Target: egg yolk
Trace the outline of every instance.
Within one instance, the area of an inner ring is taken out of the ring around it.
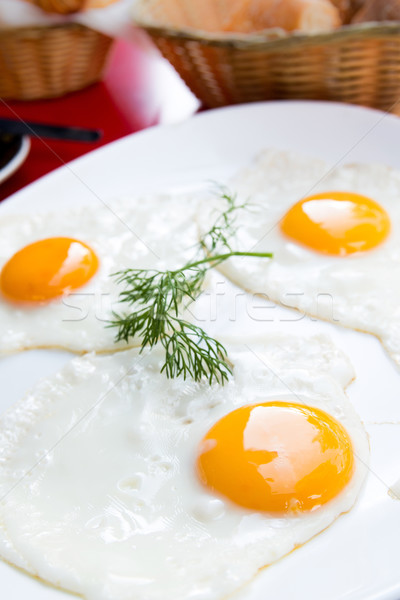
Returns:
[[[353,450],[348,434],[339,422],[324,411],[300,404],[278,401],[244,406],[228,414],[215,424],[204,437],[200,445],[197,458],[197,472],[202,483],[213,491],[246,508],[275,514],[298,513],[314,510],[337,496],[350,480],[353,470]]]
[[[385,240],[390,231],[390,219],[385,210],[373,200],[357,193],[341,191],[330,191],[309,196],[296,203],[286,214],[281,222],[281,229],[284,234],[299,243],[319,252],[332,255],[345,256],[353,253],[366,251],[379,245]]]
[[[25,247],[12,256],[3,268],[0,277],[0,289],[5,296],[14,301],[25,302],[43,302],[64,295],[85,284],[95,273],[98,267],[98,258],[92,249],[82,242],[71,238],[56,237],[38,241]]]

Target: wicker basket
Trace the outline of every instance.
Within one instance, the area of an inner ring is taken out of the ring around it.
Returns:
[[[218,22],[223,16],[228,0],[139,0],[134,11],[134,22],[146,30],[163,54],[172,64],[190,88],[205,105],[215,107],[231,104],[272,99],[314,99],[349,102],[400,113],[400,23],[381,23],[346,26],[329,33],[308,35],[283,33],[280,29],[254,34],[218,33]]]
[[[27,100],[55,97],[80,89],[100,79],[112,39],[96,31],[74,23],[61,25],[0,29],[0,98]]]

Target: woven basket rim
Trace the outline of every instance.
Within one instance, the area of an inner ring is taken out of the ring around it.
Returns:
[[[268,29],[255,33],[209,32],[188,27],[176,27],[158,23],[148,10],[149,4],[148,0],[139,0],[135,5],[132,12],[134,24],[151,34],[188,41],[199,42],[203,44],[228,48],[277,48],[282,49],[291,47],[295,45],[316,45],[332,43],[337,43],[341,41],[383,38],[391,38],[400,35],[400,21],[393,21],[371,22],[359,24],[345,25],[331,32],[307,34],[300,32],[287,32],[279,28]]]
[[[92,32],[96,33],[100,36],[111,38],[106,34],[88,27],[80,23],[72,22],[67,22],[65,23],[58,23],[46,25],[30,25],[18,27],[13,26],[11,27],[4,27],[0,26],[0,35],[4,35],[11,34],[15,35],[27,33],[32,32],[44,33],[50,29],[55,30],[67,29],[74,30],[72,29],[83,31],[88,30]]]

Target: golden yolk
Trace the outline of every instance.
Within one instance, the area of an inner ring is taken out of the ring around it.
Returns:
[[[388,215],[382,207],[370,198],[353,192],[335,191],[330,191],[307,197],[296,203],[286,214],[281,222],[281,229],[283,233],[297,242],[322,253],[343,256],[372,249],[384,241],[390,232],[390,220]]]
[[[96,255],[90,247],[75,239],[60,237],[56,237],[38,241],[25,247],[12,256],[3,268],[0,277],[0,289],[5,296],[12,300],[22,302],[42,302],[61,296],[85,284],[95,273],[98,267],[98,260]]]
[[[324,504],[338,495],[350,480],[353,470],[353,450],[348,434],[339,422],[322,410],[295,403],[277,401],[241,407],[226,415],[211,428],[200,444],[197,460],[198,475],[204,485],[245,508],[279,514],[312,510]]]

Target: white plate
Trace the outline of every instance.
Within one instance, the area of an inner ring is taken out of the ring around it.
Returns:
[[[17,151],[11,158],[0,170],[0,183],[7,179],[22,165],[26,158],[29,152],[31,144],[29,136],[15,136],[19,142],[19,146]],[[0,142],[0,152],[2,151],[1,144],[1,139]]]
[[[380,162],[400,168],[400,119],[377,111],[339,104],[311,102],[272,102],[240,106],[206,112],[178,125],[154,128],[125,138],[91,153],[52,173],[19,192],[0,206],[0,216],[7,213],[31,213],[52,208],[61,212],[72,205],[107,203],[113,198],[124,194],[198,187],[212,180],[223,182],[237,169],[249,162],[257,152],[268,146],[295,150],[324,158],[332,165],[351,161]],[[304,546],[262,572],[251,584],[235,596],[236,600],[265,600],[266,596],[275,600],[400,600],[400,574],[398,554],[398,538],[400,530],[400,502],[391,499],[387,493],[388,486],[400,477],[400,374],[383,352],[377,340],[369,336],[308,319],[299,319],[299,314],[277,307],[270,322],[249,322],[246,326],[267,333],[273,329],[308,333],[325,332],[349,355],[356,369],[358,379],[348,388],[349,395],[365,423],[371,439],[371,471],[361,497],[354,509]],[[4,410],[40,377],[51,374],[69,358],[68,352],[33,351],[0,360],[1,381],[0,410]],[[57,600],[68,596],[0,563],[2,595],[9,600]],[[238,302],[238,315],[226,313],[217,327],[221,331],[241,328],[244,318]],[[236,289],[227,286],[227,303]]]

